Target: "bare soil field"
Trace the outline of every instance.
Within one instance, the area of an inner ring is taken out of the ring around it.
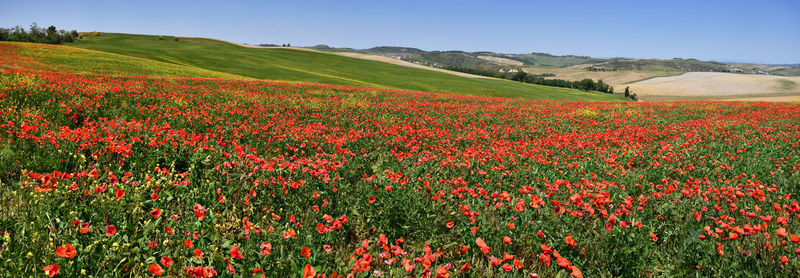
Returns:
[[[512,66],[523,66],[524,64],[523,62],[511,59],[498,57],[490,56],[478,56],[478,58],[482,59],[499,64],[503,65]]]
[[[671,76],[680,74],[682,72],[670,71],[641,71],[625,70],[601,72],[592,72],[585,69],[588,65],[578,65],[576,66],[562,68],[544,67],[526,67],[522,69],[527,73],[536,74],[551,73],[556,75],[554,78],[573,81],[581,80],[587,78],[595,80],[602,80],[606,83],[610,84],[615,87],[615,91],[621,91],[627,83],[629,83],[655,77]]]
[[[745,100],[759,100],[776,101],[797,100],[800,95],[800,77],[792,77],[761,75],[706,72],[690,72],[678,76],[664,77],[659,77],[637,82],[630,84],[631,89],[638,95],[641,100],[677,100],[692,99]]]

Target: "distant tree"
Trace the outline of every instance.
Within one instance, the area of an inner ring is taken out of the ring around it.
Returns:
[[[40,27],[34,22],[27,31],[19,26],[12,28],[0,28],[0,41],[16,41],[25,42],[42,43],[59,44],[63,42],[71,42],[75,38],[74,33],[69,33],[63,30],[59,30],[54,26],[50,26],[45,29]]]
[[[609,86],[609,88],[607,92],[610,94],[613,94],[614,92],[614,88],[613,86]]]
[[[61,38],[58,33],[56,27],[51,25],[45,31],[45,32],[47,39],[47,43],[53,44],[57,44],[61,42]]]
[[[288,42],[286,46],[288,47],[291,47],[291,44],[289,43]]]
[[[519,71],[512,75],[511,80],[523,82],[526,80],[528,75],[523,71]]]
[[[596,89],[595,88],[595,84],[593,80],[588,78],[582,80],[577,83],[577,87],[575,88],[582,90],[587,91]]]
[[[630,91],[629,86],[626,86],[624,90],[624,95],[625,97],[629,97],[630,95]]]
[[[180,40],[179,37],[175,36],[174,39],[174,41],[179,41]]]
[[[158,39],[159,40],[164,40],[164,37],[163,36],[159,36]]]

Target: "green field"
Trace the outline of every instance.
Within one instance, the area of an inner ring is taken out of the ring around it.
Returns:
[[[452,93],[471,95],[541,99],[580,100],[625,100],[620,96],[520,83],[501,79],[469,78],[438,72],[324,53],[281,48],[248,48],[217,40],[198,38],[181,38],[176,42],[172,36],[159,41],[158,36],[122,34],[104,34],[97,37],[87,37],[77,42],[65,45],[79,48],[117,54],[159,62],[155,67],[166,67],[179,66],[179,69],[197,69],[209,74],[225,74],[258,79],[294,81],[398,89]],[[65,59],[57,62],[74,68],[85,68],[84,63],[97,63],[96,59],[100,52],[90,52],[89,57],[78,59]],[[143,75],[148,70],[130,70],[136,74]]]
[[[15,42],[0,42],[0,57],[4,58],[0,64],[0,68],[28,68],[37,70],[62,71],[84,74],[91,73],[122,75],[178,77],[230,78],[237,79],[246,79],[246,77],[203,69],[197,67],[180,65],[100,51],[57,45],[38,44]]]

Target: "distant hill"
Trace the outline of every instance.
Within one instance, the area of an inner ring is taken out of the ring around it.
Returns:
[[[335,48],[317,46],[310,48],[326,51],[342,51],[357,52],[391,57],[415,63],[442,68],[464,68],[500,70],[521,69],[528,67],[551,68],[563,68],[572,67],[587,71],[642,71],[665,72],[723,72],[793,76],[800,76],[800,65],[772,65],[725,63],[692,59],[675,58],[671,59],[637,59],[620,57],[616,58],[596,58],[587,56],[567,55],[553,55],[546,53],[535,52],[524,54],[507,54],[484,51],[476,52],[452,51],[427,51],[410,47],[381,46],[367,49]],[[521,62],[521,65],[490,58],[499,58]]]

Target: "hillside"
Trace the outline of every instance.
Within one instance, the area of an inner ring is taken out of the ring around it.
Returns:
[[[638,77],[645,76],[645,78],[679,74],[685,72],[724,72],[789,76],[800,76],[800,65],[771,65],[727,63],[678,58],[668,59],[638,59],[618,57],[614,58],[598,58],[586,56],[570,55],[553,55],[546,53],[535,52],[522,54],[507,54],[484,51],[476,52],[454,51],[427,51],[415,48],[405,47],[389,47],[385,46],[359,50],[350,48],[334,48],[323,45],[310,48],[324,51],[341,52],[358,52],[386,56],[426,65],[445,68],[465,68],[502,70],[515,69],[522,69],[531,73],[552,73],[557,75],[553,78],[572,80],[576,75],[581,78],[602,79],[604,75],[598,72],[633,71],[640,73]],[[566,74],[558,69],[571,68]],[[586,71],[584,75],[575,71]],[[625,72],[616,76],[629,74]]]
[[[446,73],[318,52],[283,48],[261,48],[245,47],[217,40],[200,38],[182,38],[166,37],[160,41],[158,36],[121,34],[105,34],[97,37],[89,37],[67,45],[74,47],[124,55],[153,61],[258,79],[278,80],[347,85],[408,90],[441,92],[473,95],[543,99],[582,100],[623,100],[622,97],[576,90],[526,84],[505,80],[485,78],[468,78]]]

